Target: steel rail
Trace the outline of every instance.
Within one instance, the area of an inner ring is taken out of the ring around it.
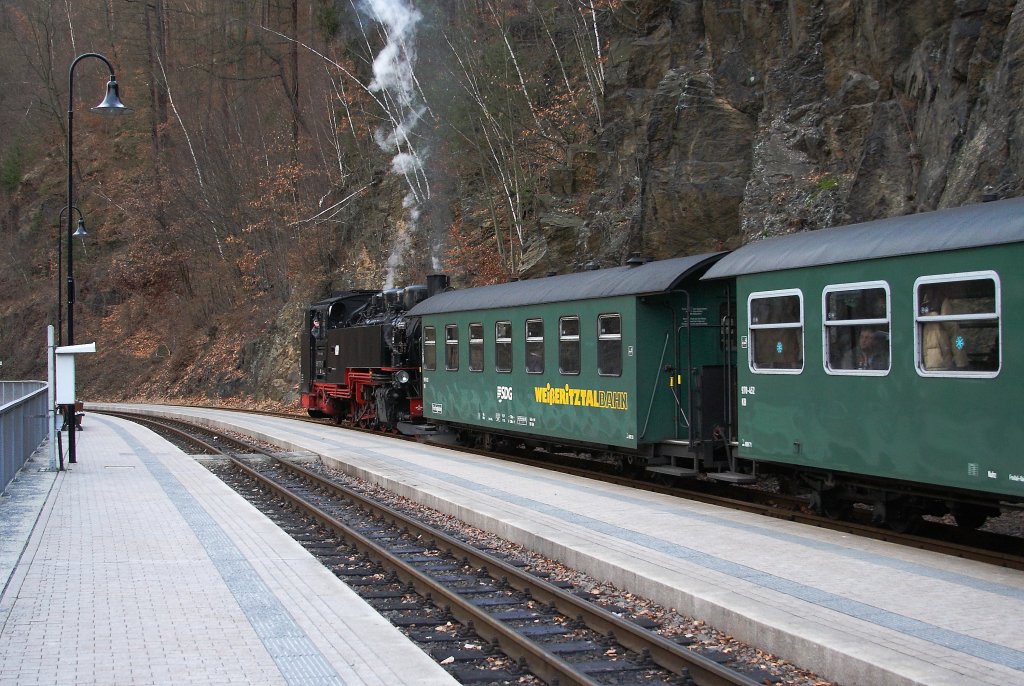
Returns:
[[[470,545],[420,522],[394,509],[366,497],[353,490],[329,480],[302,466],[280,461],[283,466],[300,475],[317,487],[333,492],[355,502],[387,522],[436,541],[439,547],[455,551],[456,556],[465,558],[474,566],[484,569],[495,578],[503,578],[513,587],[552,607],[566,616],[581,618],[589,628],[602,634],[610,633],[622,646],[639,653],[649,653],[653,662],[677,675],[687,670],[698,686],[754,686],[757,682],[637,625],[611,612],[583,600],[516,567],[486,555]],[[428,593],[441,593],[472,610],[475,629],[480,632],[478,609],[451,592],[439,590],[427,576],[423,583],[429,583]],[[535,646],[532,642],[519,640],[520,634],[484,614],[488,623],[501,625],[501,638],[513,637],[518,642]],[[529,661],[531,656],[527,655],[527,663],[541,678],[548,678]],[[410,576],[422,577],[421,573],[410,568]],[[395,557],[394,564],[405,566],[404,562]],[[247,474],[254,475],[259,473],[246,467]],[[259,475],[261,482],[270,481]],[[564,662],[553,655],[558,662]]]
[[[327,526],[336,531],[362,552],[377,558],[404,582],[410,584],[422,595],[442,606],[463,624],[470,626],[483,639],[497,643],[501,651],[514,660],[523,660],[532,672],[544,680],[564,686],[600,686],[600,682],[594,680],[557,656],[519,634],[502,622],[493,618],[452,590],[445,587],[337,519],[236,459],[231,458],[237,468],[276,495],[299,506]],[[359,498],[360,505],[365,508],[366,500]]]

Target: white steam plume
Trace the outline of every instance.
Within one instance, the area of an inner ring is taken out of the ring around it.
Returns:
[[[408,221],[405,227],[399,227],[388,263],[385,287],[393,287],[396,271],[402,266],[404,253],[410,244],[420,213],[420,205],[430,198],[430,187],[424,171],[424,155],[413,143],[413,131],[428,108],[420,99],[414,74],[416,29],[423,15],[404,0],[363,0],[361,8],[368,16],[381,25],[385,39],[385,45],[373,62],[374,77],[368,88],[371,92],[380,93],[390,124],[379,127],[375,134],[375,142],[384,151],[393,154],[391,168],[394,173],[402,175],[410,189],[402,204],[408,211]]]

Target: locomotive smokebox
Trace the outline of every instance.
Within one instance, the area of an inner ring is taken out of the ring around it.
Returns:
[[[449,289],[450,285],[450,280],[448,276],[444,274],[431,274],[427,276],[427,285],[428,297],[432,297]]]

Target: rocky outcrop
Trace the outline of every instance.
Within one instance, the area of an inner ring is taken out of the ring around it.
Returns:
[[[583,244],[608,229],[607,248],[621,256],[634,251],[660,257],[731,246],[754,238],[1021,194],[1020,158],[1024,141],[1021,105],[1024,2],[1001,0],[824,2],[812,0],[671,2],[646,0],[623,4],[614,26],[631,28],[612,39],[606,70],[605,122],[598,146],[598,183],[580,231]],[[610,229],[616,225],[628,228],[617,238]]]

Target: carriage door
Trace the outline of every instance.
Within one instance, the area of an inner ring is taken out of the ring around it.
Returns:
[[[736,409],[736,377],[735,360],[736,342],[735,305],[726,292],[724,297],[709,298],[704,307],[693,307],[689,319],[689,329],[681,329],[681,346],[688,349],[688,359],[684,364],[690,371],[690,408],[688,414],[692,426],[691,445],[697,456],[710,468],[719,463],[724,466],[727,459],[726,445],[733,440]]]

